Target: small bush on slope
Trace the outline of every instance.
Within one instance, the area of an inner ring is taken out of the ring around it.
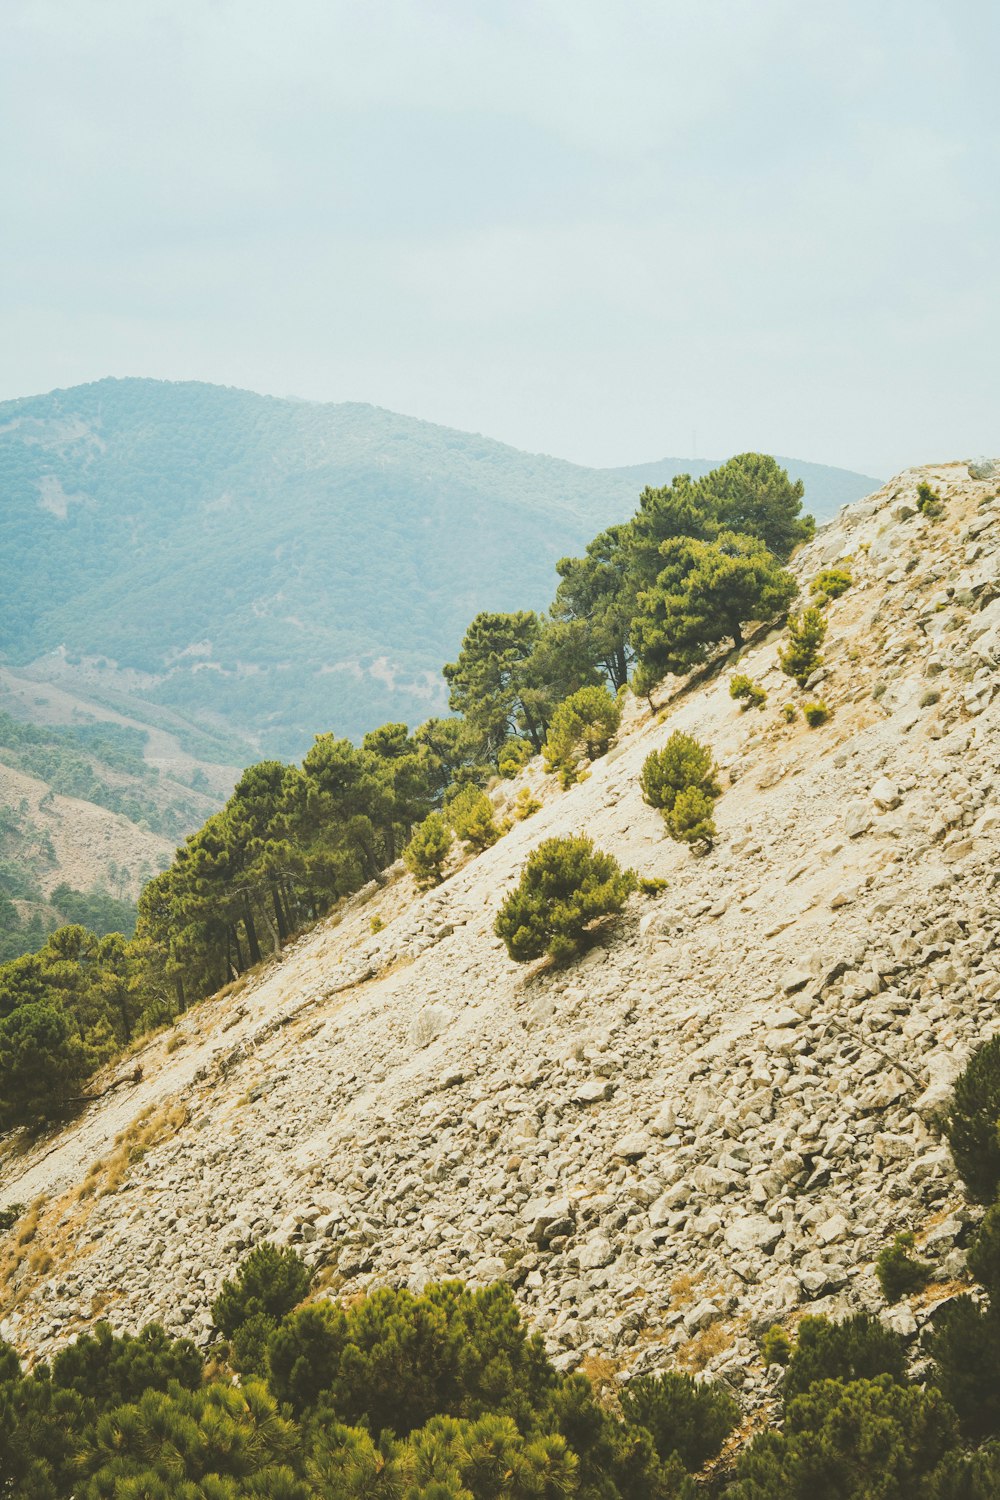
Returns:
[[[443,867],[451,847],[453,835],[443,815],[439,813],[430,813],[417,827],[403,852],[404,862],[413,875],[419,889],[426,890],[440,884],[443,878]]]
[[[956,1083],[952,1102],[945,1124],[945,1130],[956,1166],[971,1196],[981,1203],[991,1203],[1000,1188],[1000,1034],[979,1048],[969,1061]]]
[[[595,849],[591,840],[584,836],[549,839],[538,846],[528,859],[517,887],[509,894],[499,910],[494,929],[513,959],[523,963],[548,953],[556,962],[566,962],[580,950],[586,929],[598,918],[619,913],[638,882],[633,871],[623,871],[613,856]]]
[[[795,680],[801,688],[821,664],[823,659],[820,649],[827,632],[827,622],[817,606],[809,606],[800,615],[790,617],[788,625],[788,645],[779,649],[779,661],[783,672]]]
[[[546,769],[551,772],[558,772],[563,786],[569,786],[576,778],[576,766],[583,758],[592,761],[605,753],[620,724],[621,712],[618,704],[604,686],[588,686],[580,689],[558,705],[553,714],[544,748]]]

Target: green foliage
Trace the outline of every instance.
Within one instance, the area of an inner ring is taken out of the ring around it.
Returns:
[[[670,809],[664,811],[664,821],[668,834],[676,841],[696,845],[712,845],[718,832],[713,818],[714,800],[698,786],[689,786],[678,792]]]
[[[838,598],[852,586],[853,578],[850,572],[845,568],[832,567],[823,569],[810,581],[810,594],[815,597],[822,596],[827,600]]]
[[[443,876],[443,867],[450,851],[453,840],[452,832],[442,813],[431,813],[418,826],[403,852],[404,861],[414,877],[419,889],[429,889],[441,883]]]
[[[19,1124],[52,1120],[77,1096],[92,1066],[92,1061],[71,1019],[52,1003],[25,1003],[0,1019],[0,1078],[3,1082],[3,1092],[0,1098],[0,1129]]]
[[[454,1281],[430,1286],[420,1297],[405,1290],[381,1289],[346,1309],[331,1303],[310,1304],[285,1320],[270,1345],[271,1387],[298,1414],[324,1402],[349,1424],[364,1423],[374,1435],[387,1428],[403,1436],[441,1412],[471,1420],[490,1413],[508,1415],[524,1423],[543,1401],[555,1378],[538,1336],[526,1333],[509,1287],[501,1283],[475,1292]]]
[[[631,636],[640,661],[647,670],[679,674],[690,670],[726,637],[738,647],[743,644],[743,626],[750,620],[767,621],[786,610],[798,588],[792,575],[784,570],[762,542],[753,537],[722,530],[711,542],[680,536],[661,545],[661,568],[654,582],[638,595]]]
[[[736,1484],[727,1491],[727,1500],[814,1500],[818,1494],[836,1500],[915,1500],[920,1483],[957,1445],[954,1414],[938,1394],[904,1386],[885,1375],[844,1384],[838,1380],[823,1380],[787,1404],[783,1432],[768,1432],[754,1441],[738,1463]]]
[[[731,697],[735,700],[741,701],[741,706],[744,711],[753,708],[762,709],[767,701],[767,692],[745,674],[737,673],[731,677],[729,691]]]
[[[935,520],[940,518],[945,512],[945,505],[941,495],[925,482],[921,482],[917,489],[917,510],[929,519]]]
[[[691,843],[711,843],[717,834],[712,813],[714,801],[720,794],[717,768],[709,750],[683,731],[674,731],[660,751],[651,752],[644,763],[639,780],[645,801],[661,810],[668,833],[676,840]]]
[[[563,786],[569,786],[575,780],[577,764],[583,759],[592,761],[605,753],[620,724],[621,713],[618,704],[605,687],[592,686],[579,689],[558,705],[552,716],[547,739],[543,748],[547,771],[558,772]]]
[[[520,822],[533,815],[540,810],[542,805],[540,801],[534,797],[529,788],[523,786],[519,791],[515,800],[513,810],[514,817]]]
[[[497,768],[500,775],[506,779],[513,779],[532,757],[534,752],[531,742],[523,738],[513,737],[506,740],[501,747],[497,759]]]
[[[493,804],[485,793],[473,786],[467,785],[446,802],[445,816],[459,839],[466,843],[475,851],[480,852],[495,843],[501,835],[501,830],[495,821]]]
[[[803,714],[809,727],[812,728],[819,727],[830,719],[831,711],[824,700],[816,700],[805,704],[803,708]]]
[[[790,617],[788,624],[788,645],[779,649],[779,661],[783,672],[795,680],[801,688],[821,664],[823,659],[820,649],[828,629],[827,621],[818,607],[810,605],[797,616]]]
[[[783,705],[781,712],[783,720],[787,723],[793,723],[797,717],[798,711],[796,706],[790,702]]]
[[[656,896],[662,893],[667,888],[669,883],[665,878],[659,877],[641,877],[639,881],[639,888],[642,893],[649,896]]]
[[[695,1382],[690,1376],[673,1371],[656,1376],[642,1376],[628,1382],[622,1390],[621,1403],[624,1414],[634,1425],[645,1428],[651,1434],[659,1457],[664,1461],[676,1454],[688,1471],[695,1471],[718,1454],[726,1438],[740,1419],[740,1409],[734,1399],[720,1386]]]
[[[194,1344],[184,1339],[172,1340],[158,1324],[147,1325],[138,1336],[124,1335],[116,1338],[107,1323],[98,1322],[90,1333],[84,1333],[57,1354],[52,1365],[51,1377],[53,1385],[94,1401],[104,1410],[137,1400],[148,1389],[167,1391],[174,1382],[189,1390],[195,1390],[202,1382],[202,1358]]]
[[[996,1036],[977,1049],[956,1082],[953,1099],[945,1121],[945,1130],[956,1166],[971,1196],[981,1203],[992,1203],[1000,1190],[1000,1036]]]
[[[845,1382],[869,1380],[885,1375],[902,1383],[905,1372],[905,1354],[902,1340],[869,1314],[860,1313],[836,1323],[810,1315],[801,1320],[793,1353],[787,1369],[783,1390],[786,1400],[805,1392],[815,1382],[833,1380]]]
[[[1000,1386],[995,1375],[1000,1365],[1000,1315],[993,1309],[980,1309],[967,1294],[952,1300],[936,1311],[928,1346],[935,1363],[934,1384],[957,1413],[964,1437],[971,1441],[1000,1436]]]
[[[710,750],[691,736],[681,731],[673,731],[661,750],[652,752],[645,760],[639,779],[644,799],[651,806],[667,811],[672,808],[678,794],[689,787],[697,787],[710,798],[718,797],[721,790],[718,780],[718,771]]]
[[[902,1297],[922,1289],[931,1278],[933,1268],[928,1264],[917,1259],[910,1254],[914,1244],[914,1235],[908,1231],[897,1235],[891,1245],[884,1246],[877,1257],[875,1271],[883,1295],[889,1303],[898,1302]]]
[[[987,1211],[975,1234],[967,1256],[969,1268],[973,1276],[989,1293],[992,1306],[1000,1310],[1000,1203],[995,1203]]]
[[[789,1362],[792,1351],[792,1342],[786,1330],[777,1323],[768,1328],[761,1342],[761,1351],[765,1366],[770,1367],[773,1363],[785,1367]]]
[[[599,918],[619,913],[638,882],[633,872],[622,870],[614,857],[596,849],[589,837],[581,836],[545,840],[530,855],[517,886],[505,899],[496,919],[494,932],[503,940],[512,959],[523,963],[547,953],[557,962],[566,962],[579,952],[587,929]]]
[[[305,1296],[309,1288],[310,1272],[292,1248],[279,1248],[266,1241],[254,1248],[243,1262],[235,1279],[225,1280],[212,1306],[212,1315],[216,1325],[225,1336],[232,1337],[240,1327],[254,1317],[263,1315],[277,1322],[293,1309]]]

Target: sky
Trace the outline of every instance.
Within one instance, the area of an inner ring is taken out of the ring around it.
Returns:
[[[758,449],[886,476],[910,464],[1000,452],[1000,90],[1000,18],[992,0],[629,0],[267,0],[4,0],[0,20],[0,400],[118,374],[194,379],[322,401],[364,401],[586,464],[612,465]]]

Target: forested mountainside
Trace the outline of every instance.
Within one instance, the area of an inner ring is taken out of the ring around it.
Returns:
[[[11,1139],[0,1169],[0,1333],[37,1372],[0,1347],[0,1475],[36,1496],[167,1494],[182,1481],[217,1496],[363,1497],[798,1500],[994,1500],[1000,1489],[1000,1206],[1000,968],[997,845],[1000,748],[1000,464],[951,464],[907,472],[810,539],[787,488],[770,482],[737,531],[717,530],[737,480],[759,495],[772,470],[753,459],[700,490],[680,485],[647,498],[623,540],[628,566],[609,570],[607,538],[562,579],[579,600],[598,576],[607,606],[586,637],[591,647],[625,628],[614,582],[645,563],[660,573],[629,605],[633,692],[587,684],[548,706],[544,751],[487,785],[452,762],[404,857],[337,904],[333,913],[106,1069],[71,1122],[36,1141]],[[260,766],[152,887],[145,939],[165,938],[163,977],[215,973],[270,910],[345,872],[411,822],[414,773],[441,774],[447,735],[410,741],[391,724],[357,748],[328,736],[304,767]],[[503,680],[482,673],[484,638],[526,622],[511,616],[470,625],[448,681],[470,691],[465,729],[499,763],[498,722],[525,729],[540,704],[515,640]],[[128,970],[107,966],[99,995],[65,948],[3,977],[0,1065],[17,1077],[11,1039],[48,985],[52,1012],[89,1022],[102,997],[128,1008]]]
[[[0,610],[0,652],[20,670],[152,724],[168,711],[194,754],[238,765],[261,753],[297,755],[325,728],[356,738],[385,719],[417,722],[445,706],[439,666],[454,654],[466,623],[481,609],[543,608],[551,595],[553,564],[633,509],[643,483],[663,483],[683,468],[702,473],[710,466],[669,459],[642,470],[591,470],[359,404],[325,405],[263,397],[235,389],[144,380],[109,380],[0,405],[0,538],[8,573]],[[878,485],[864,476],[805,465],[806,507],[822,517]]]

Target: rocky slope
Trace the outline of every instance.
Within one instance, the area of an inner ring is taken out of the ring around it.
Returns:
[[[447,1276],[509,1280],[562,1365],[606,1355],[624,1373],[672,1362],[727,1377],[750,1405],[768,1389],[755,1337],[770,1320],[880,1303],[872,1261],[893,1232],[912,1227],[937,1276],[930,1293],[885,1315],[910,1332],[962,1274],[967,1208],[934,1119],[969,1049],[1000,1025],[1000,695],[1000,469],[956,464],[908,472],[838,517],[795,562],[802,578],[849,554],[856,585],[833,604],[820,692],[834,716],[818,730],[783,720],[781,705],[803,698],[777,670],[778,632],[745,648],[739,665],[770,692],[766,709],[742,714],[727,692],[731,662],[704,686],[667,697],[660,717],[636,707],[612,752],[565,794],[534,765],[526,774],[544,808],[424,897],[403,877],[359,897],[241,989],[198,1008],[145,1049],[140,1083],[121,1065],[118,1084],[59,1137],[3,1163],[0,1202],[40,1203],[5,1242],[0,1333],[27,1351],[49,1350],[100,1313],[122,1328],[154,1318],[204,1339],[216,1285],[258,1238],[298,1243],[334,1293]],[[635,897],[619,926],[566,971],[514,966],[491,931],[497,905],[542,837],[582,830],[637,870],[669,881],[660,897]],[[669,841],[637,788],[643,758],[679,726],[710,743],[725,773],[715,850],[701,859]],[[918,481],[929,480],[947,501],[941,521],[915,510]]]

